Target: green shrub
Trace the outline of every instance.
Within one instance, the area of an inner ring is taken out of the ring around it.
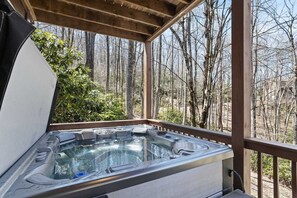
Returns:
[[[279,180],[286,185],[289,186],[291,185],[291,178],[292,180],[291,173],[291,162],[288,160],[280,158],[278,158],[279,170]],[[262,173],[270,178],[274,177],[273,176],[273,157],[269,155],[265,154],[262,154]],[[257,171],[257,155],[254,151],[251,156],[251,168],[253,171]]]
[[[52,121],[55,122],[67,122],[90,121],[105,120],[126,119],[126,115],[122,109],[122,101],[119,99],[111,95],[106,95],[102,94],[98,85],[92,82],[88,75],[90,69],[81,63],[82,57],[82,53],[72,48],[67,47],[66,43],[53,34],[39,30],[37,30],[32,34],[32,39],[56,74],[58,78],[59,88],[59,94],[57,99],[56,106]]]
[[[183,119],[183,115],[182,112],[175,108],[174,107],[172,111],[171,108],[169,109],[164,109],[160,111],[158,118],[162,120],[163,120],[177,124],[182,124]]]

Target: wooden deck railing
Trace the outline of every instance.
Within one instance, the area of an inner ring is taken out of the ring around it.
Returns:
[[[297,146],[285,144],[252,138],[246,138],[244,143],[245,148],[256,152],[257,156],[257,168],[258,178],[257,187],[258,197],[261,198],[263,197],[263,186],[262,163],[262,154],[270,154],[273,158],[273,164],[272,162],[273,170],[273,197],[278,198],[279,196],[279,169],[278,171],[279,163],[279,158],[287,159],[291,161],[292,189],[292,197],[297,198],[297,171],[296,167],[297,157]],[[195,137],[226,144],[231,146],[231,134],[218,132],[202,129],[186,126],[174,124],[158,120],[148,120],[149,124],[157,127],[161,130],[171,131],[179,133],[182,133],[186,135],[190,135]],[[236,159],[234,162],[236,163]]]
[[[292,191],[292,197],[297,198],[297,168],[296,164],[297,160],[297,146],[279,143],[253,138],[246,138],[244,143],[245,148],[256,152],[257,156],[257,168],[258,178],[257,187],[258,197],[261,198],[263,197],[263,184],[262,163],[262,159],[263,154],[267,154],[273,157],[272,167],[273,165],[273,188],[274,186],[273,194],[275,198],[279,198],[279,158],[287,159],[291,161]],[[48,130],[58,130],[77,129],[88,128],[103,127],[120,126],[142,124],[149,124],[158,128],[159,130],[170,131],[199,138],[217,142],[225,144],[231,146],[231,134],[207,130],[188,126],[180,125],[158,120],[147,119],[140,119],[138,120],[126,120],[120,121],[98,122],[73,123],[61,124],[53,124],[49,126]],[[234,162],[236,164],[236,158]]]
[[[133,120],[124,120],[106,121],[102,121],[88,122],[84,122],[66,123],[62,123],[52,124],[48,127],[48,131],[59,130],[79,129],[90,128],[105,127],[122,126],[131,125],[144,124],[148,124],[148,120],[144,119],[135,119]]]
[[[206,129],[197,128],[189,126],[180,125],[167,122],[159,120],[155,120],[149,119],[148,122],[149,124],[157,127],[158,129],[163,130],[175,132],[184,134],[199,138],[205,139],[210,141],[214,141],[220,143],[222,143],[230,145],[231,143],[231,134],[224,133],[206,130]]]

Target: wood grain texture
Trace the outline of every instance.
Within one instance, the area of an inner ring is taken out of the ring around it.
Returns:
[[[165,22],[162,27],[157,29],[152,36],[148,38],[148,41],[153,41],[154,39],[160,35],[169,28],[175,23],[182,17],[196,7],[203,1],[201,0],[195,0],[191,2],[191,4],[184,5],[178,8],[178,12],[170,19]]]
[[[35,14],[30,4],[28,4],[28,1],[22,0],[10,0],[10,2],[16,11],[22,16],[26,19],[31,21],[32,23],[36,18]]]
[[[46,12],[56,13],[65,16],[75,19],[83,20],[89,22],[95,23],[100,25],[104,25],[118,29],[136,33],[144,34],[149,36],[154,32],[154,28],[143,24],[128,20],[115,16],[110,15],[100,12],[88,9],[84,7],[81,7],[56,0],[41,1],[37,0],[31,0],[31,5],[36,9]]]
[[[165,129],[177,132],[181,132],[185,134],[194,135],[195,137],[206,138],[206,139],[214,141],[219,142],[226,144],[231,144],[231,136],[230,134],[212,131],[200,128],[175,124],[164,121],[159,120],[149,119],[148,122],[152,125],[158,126]]]
[[[28,13],[30,17],[33,21],[36,21],[36,17],[31,4],[30,4],[29,0],[23,0],[23,4],[28,12]]]
[[[251,67],[251,4],[251,0],[233,0],[232,3],[232,146],[234,153],[234,168],[241,176],[243,180],[245,188],[248,194],[250,193],[250,153],[244,147],[244,138],[250,137],[251,133]],[[235,177],[235,188],[239,188],[239,182]]]
[[[47,131],[60,130],[78,129],[91,128],[105,127],[122,126],[131,125],[144,124],[148,124],[147,120],[143,119],[136,119],[134,120],[125,120],[107,121],[103,121],[89,122],[85,122],[67,123],[58,123],[52,124],[48,127]]]
[[[82,7],[93,10],[102,12],[111,15],[120,17],[126,19],[138,22],[143,24],[150,25],[155,27],[159,27],[163,25],[163,18],[156,16],[147,14],[147,13],[140,11],[132,9],[130,9],[127,7],[112,3],[109,1],[100,1],[100,3],[97,2],[99,1],[79,0],[61,0],[61,1],[81,7]]]
[[[293,198],[297,198],[297,170],[296,161],[291,161],[291,165],[292,163],[291,167],[292,181],[292,196]]]
[[[297,154],[296,156],[297,150],[297,146],[295,145],[286,144],[282,143],[274,142],[266,140],[263,140],[255,138],[245,138],[245,148],[248,149],[261,152],[261,153],[265,153],[270,155],[275,156],[286,159],[297,161]]]
[[[151,42],[145,42],[144,47],[144,118],[146,119],[150,119],[152,116],[152,68],[151,70],[152,62],[152,56],[151,58],[152,50],[152,46]]]
[[[34,9],[36,15],[38,19],[38,21],[52,24],[71,28],[78,29],[86,31],[98,33],[112,36],[134,40],[143,42],[148,38],[144,35],[134,33],[123,30],[115,29],[115,28],[103,25],[100,25],[96,23],[86,21],[76,18],[74,18],[55,13],[47,12],[42,10]]]
[[[176,8],[175,6],[164,1],[156,0],[144,0],[146,1],[140,0],[114,0],[114,2],[118,4],[123,5],[123,4],[133,9],[143,11],[149,14],[163,17],[167,17],[169,18],[175,15],[176,13]]]
[[[274,198],[278,198],[279,196],[279,173],[278,158],[277,156],[273,156],[273,186]]]
[[[156,0],[149,0],[145,1],[139,0],[106,0],[102,1],[76,0],[50,0],[46,1],[34,0],[12,0],[19,3],[26,4],[28,8],[26,12],[34,20],[51,24],[103,34],[144,42],[146,41],[151,42],[186,14],[201,3],[203,0],[168,0],[164,1]],[[64,23],[60,22],[62,21],[56,15],[63,16]],[[79,22],[75,24],[74,20],[79,20]],[[50,13],[48,19],[46,13]],[[98,27],[90,27],[91,24]],[[39,15],[43,12],[44,16]],[[85,23],[81,24],[83,20]],[[73,18],[72,20],[67,18]]]
[[[257,152],[257,185],[258,189],[257,190],[258,194],[258,198],[262,198],[263,196],[263,179],[262,172],[263,174],[262,170],[263,168],[262,161],[262,154],[261,152]]]

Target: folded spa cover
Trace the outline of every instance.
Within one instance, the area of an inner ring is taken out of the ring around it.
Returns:
[[[55,75],[32,41],[29,36],[35,28],[14,11],[7,2],[0,0],[0,89],[0,166],[0,176],[14,163],[45,133],[49,120],[56,88],[57,79]]]

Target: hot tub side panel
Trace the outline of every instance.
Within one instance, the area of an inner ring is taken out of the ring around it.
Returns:
[[[220,197],[222,194],[222,183],[223,181],[222,174],[219,173],[222,169],[222,161],[218,161],[213,163],[202,166],[161,178],[144,183],[120,190],[109,193],[108,196],[110,198],[124,198],[133,197],[152,198],[150,197],[159,198],[170,198],[174,197],[193,198],[203,198],[211,196],[214,197]]]

